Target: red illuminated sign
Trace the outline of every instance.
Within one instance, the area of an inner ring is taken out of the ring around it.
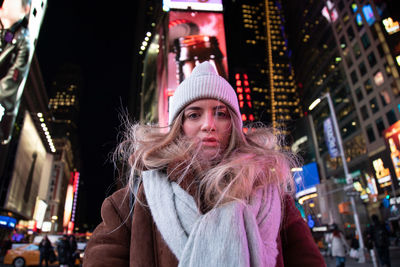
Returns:
[[[166,41],[168,44],[169,50],[167,55],[161,55],[167,57],[167,64],[166,68],[160,68],[159,76],[159,89],[158,118],[160,127],[168,125],[168,111],[169,99],[173,94],[179,83],[189,76],[195,66],[204,61],[209,61],[215,68],[220,75],[226,78],[228,77],[228,72],[226,54],[225,35],[223,18],[223,14],[219,13],[190,11],[192,12],[169,11],[168,34]],[[160,62],[166,62],[163,58]]]
[[[246,120],[254,121],[254,115],[252,114],[252,110],[251,91],[249,86],[248,75],[244,73],[242,76],[239,72],[235,74],[236,86],[236,91],[238,94],[239,105],[241,110],[242,116],[242,121],[248,121]]]
[[[400,180],[400,121],[397,121],[396,123],[392,125],[383,132],[383,135],[385,139],[387,147],[389,147],[390,154],[397,179]]]

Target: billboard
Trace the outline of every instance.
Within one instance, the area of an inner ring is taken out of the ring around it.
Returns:
[[[2,46],[0,50],[0,143],[4,145],[10,143],[16,117],[27,78],[36,43],[43,18],[47,2],[46,0],[32,0],[30,5],[20,6],[15,5],[16,1],[10,0],[0,1],[0,18],[1,20],[0,29],[6,31],[0,37]]]
[[[395,174],[396,177],[399,182],[400,178],[400,121],[397,121],[397,122],[386,129],[383,133],[384,138],[386,142],[387,147],[388,147],[390,152],[390,156],[393,166]]]
[[[223,9],[222,0],[163,0],[163,8],[166,12],[167,11],[171,9],[182,9],[186,10],[189,9],[193,10],[212,11],[222,11]]]
[[[320,180],[317,166],[318,165],[314,162],[302,166],[304,167],[296,169],[293,172],[293,177],[295,182],[296,190],[296,198],[298,198],[302,196],[307,194],[316,192],[316,188],[315,185],[319,184]]]
[[[336,135],[335,136],[334,126],[332,122],[332,120],[329,116],[329,118],[325,119],[323,123],[325,140],[329,153],[331,158],[335,158],[339,156],[340,156],[340,152]]]
[[[43,166],[45,165],[47,153],[32,119],[29,113],[25,112],[24,120],[17,149],[11,182],[6,200],[5,208],[6,208],[19,213],[28,218],[32,218],[35,207],[37,197],[39,192],[39,188],[43,172]]]
[[[227,78],[228,74],[223,16],[221,13],[199,12],[186,12],[172,11],[169,13],[167,47],[168,47],[167,62],[167,70],[162,69],[163,74],[159,75],[164,81],[159,82],[159,106],[158,110],[160,127],[168,125],[168,109],[169,97],[171,97],[179,84],[189,75],[195,66],[204,61],[210,61],[220,75]]]

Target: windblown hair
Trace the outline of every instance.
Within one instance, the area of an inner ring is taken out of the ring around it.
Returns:
[[[296,164],[296,159],[291,153],[283,151],[281,147],[283,140],[279,140],[273,129],[260,124],[256,125],[244,133],[238,124],[238,120],[234,119],[235,113],[229,109],[232,125],[230,141],[226,149],[222,151],[221,156],[211,160],[212,164],[205,169],[198,155],[198,145],[184,137],[182,128],[183,122],[183,110],[174,120],[169,131],[165,128],[153,125],[129,124],[126,131],[124,140],[118,147],[114,154],[114,158],[125,159],[129,168],[128,182],[130,189],[134,193],[134,185],[140,177],[142,171],[151,169],[168,170],[168,178],[179,183],[184,179],[186,175],[191,174],[195,176],[203,199],[196,199],[197,203],[201,203],[211,209],[229,201],[236,200],[242,201],[248,199],[257,189],[262,188],[270,184],[277,185],[282,195],[289,190],[293,190],[293,181],[290,170]]]

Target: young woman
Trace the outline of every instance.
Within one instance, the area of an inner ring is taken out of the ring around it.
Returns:
[[[346,256],[346,250],[349,252],[350,248],[342,232],[336,227],[334,228],[332,235],[332,256],[337,258],[336,259],[336,266],[339,267],[343,267],[345,266]]]
[[[280,150],[276,138],[271,129],[259,127],[243,131],[241,116],[236,94],[228,82],[218,75],[210,63],[204,62],[196,67],[188,78],[180,84],[170,102],[169,118],[170,128],[167,132],[163,128],[137,124],[131,127],[126,139],[119,148],[118,155],[127,158],[131,169],[128,186],[105,200],[102,207],[102,222],[95,230],[85,252],[84,266],[284,266],[326,266],[306,224],[295,207],[293,199],[286,193],[292,182],[290,171],[292,159]],[[133,194],[137,198],[133,209],[131,203]]]

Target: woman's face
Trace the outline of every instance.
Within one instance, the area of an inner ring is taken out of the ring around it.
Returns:
[[[184,135],[190,139],[197,142],[201,145],[200,153],[203,156],[212,158],[225,150],[228,145],[230,138],[232,125],[228,107],[223,103],[214,99],[201,99],[203,100],[198,100],[190,104],[184,109],[183,128]]]
[[[12,23],[14,23],[21,19],[28,11],[29,13],[29,6],[25,7],[23,7],[22,2],[22,0],[4,0],[3,5],[0,9],[0,18],[6,19],[10,21]]]

